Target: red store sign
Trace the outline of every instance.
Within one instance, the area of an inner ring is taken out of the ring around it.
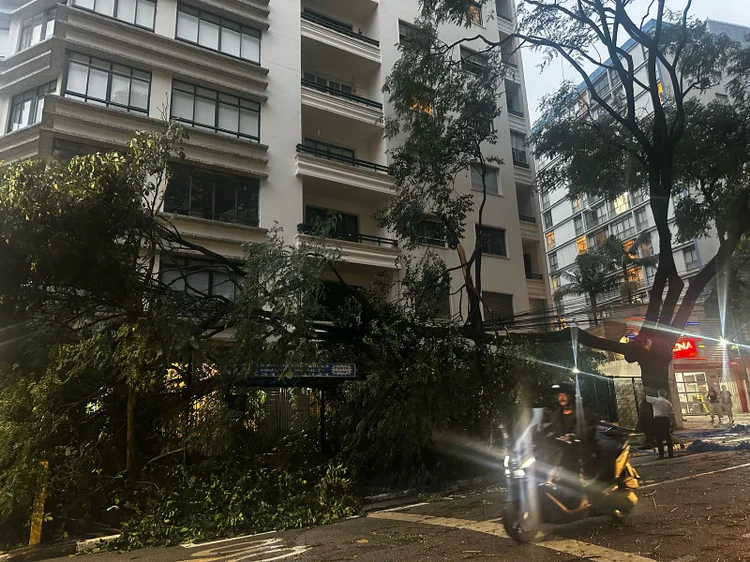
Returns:
[[[684,338],[680,338],[675,344],[672,351],[673,359],[688,359],[697,357],[698,353],[698,347],[695,339]]]

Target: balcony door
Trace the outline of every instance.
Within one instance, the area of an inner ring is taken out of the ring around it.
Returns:
[[[335,217],[335,228],[330,232],[329,236],[341,239],[356,241],[358,240],[359,231],[358,216],[322,208],[307,205],[306,210],[305,223],[310,227],[315,228],[329,220],[329,217]]]

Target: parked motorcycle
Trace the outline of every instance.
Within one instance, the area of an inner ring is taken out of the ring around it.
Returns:
[[[528,444],[529,431],[525,432],[526,445],[518,444],[504,461],[508,495],[504,516],[504,526],[509,536],[518,542],[525,543],[533,541],[542,524],[565,524],[592,516],[607,515],[619,520],[626,518],[637,504],[638,473],[629,462],[628,432],[614,426],[600,426],[595,454],[575,437],[536,437]],[[571,459],[580,464],[571,465]]]

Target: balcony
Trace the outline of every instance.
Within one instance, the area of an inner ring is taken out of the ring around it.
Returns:
[[[528,297],[538,299],[545,299],[548,297],[544,276],[540,274],[526,273],[526,278]]]
[[[519,215],[520,227],[521,236],[523,240],[536,241],[540,241],[541,236],[535,217],[523,215]]]
[[[334,113],[341,116],[381,128],[383,124],[383,108],[382,103],[326,86],[303,78],[301,82],[302,86],[302,104],[319,110]]]
[[[297,152],[296,165],[296,175],[305,178],[321,179],[341,185],[365,189],[388,195],[393,195],[393,183],[386,166],[368,161],[337,155],[301,144],[296,147]]]
[[[355,233],[336,232],[331,236],[325,238],[325,245],[340,252],[340,259],[347,263],[390,269],[399,269],[398,259],[401,253],[396,240],[377,236]],[[315,239],[313,226],[302,223],[298,225],[298,233],[296,237],[297,244],[308,243],[313,243]]]
[[[507,111],[509,124],[512,129],[517,130],[523,132],[527,132],[528,129],[525,117],[525,115],[522,111],[515,109],[511,106],[507,106]]]
[[[301,15],[301,30],[302,36],[313,40],[345,51],[373,62],[380,63],[381,53],[378,41],[350,29],[346,24],[340,23],[333,19],[304,9]]]

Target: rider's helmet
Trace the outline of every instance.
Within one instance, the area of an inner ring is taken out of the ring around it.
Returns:
[[[568,397],[569,404],[575,404],[576,392],[575,383],[569,380],[563,380],[553,385],[552,388],[555,396],[561,393],[565,393]]]

